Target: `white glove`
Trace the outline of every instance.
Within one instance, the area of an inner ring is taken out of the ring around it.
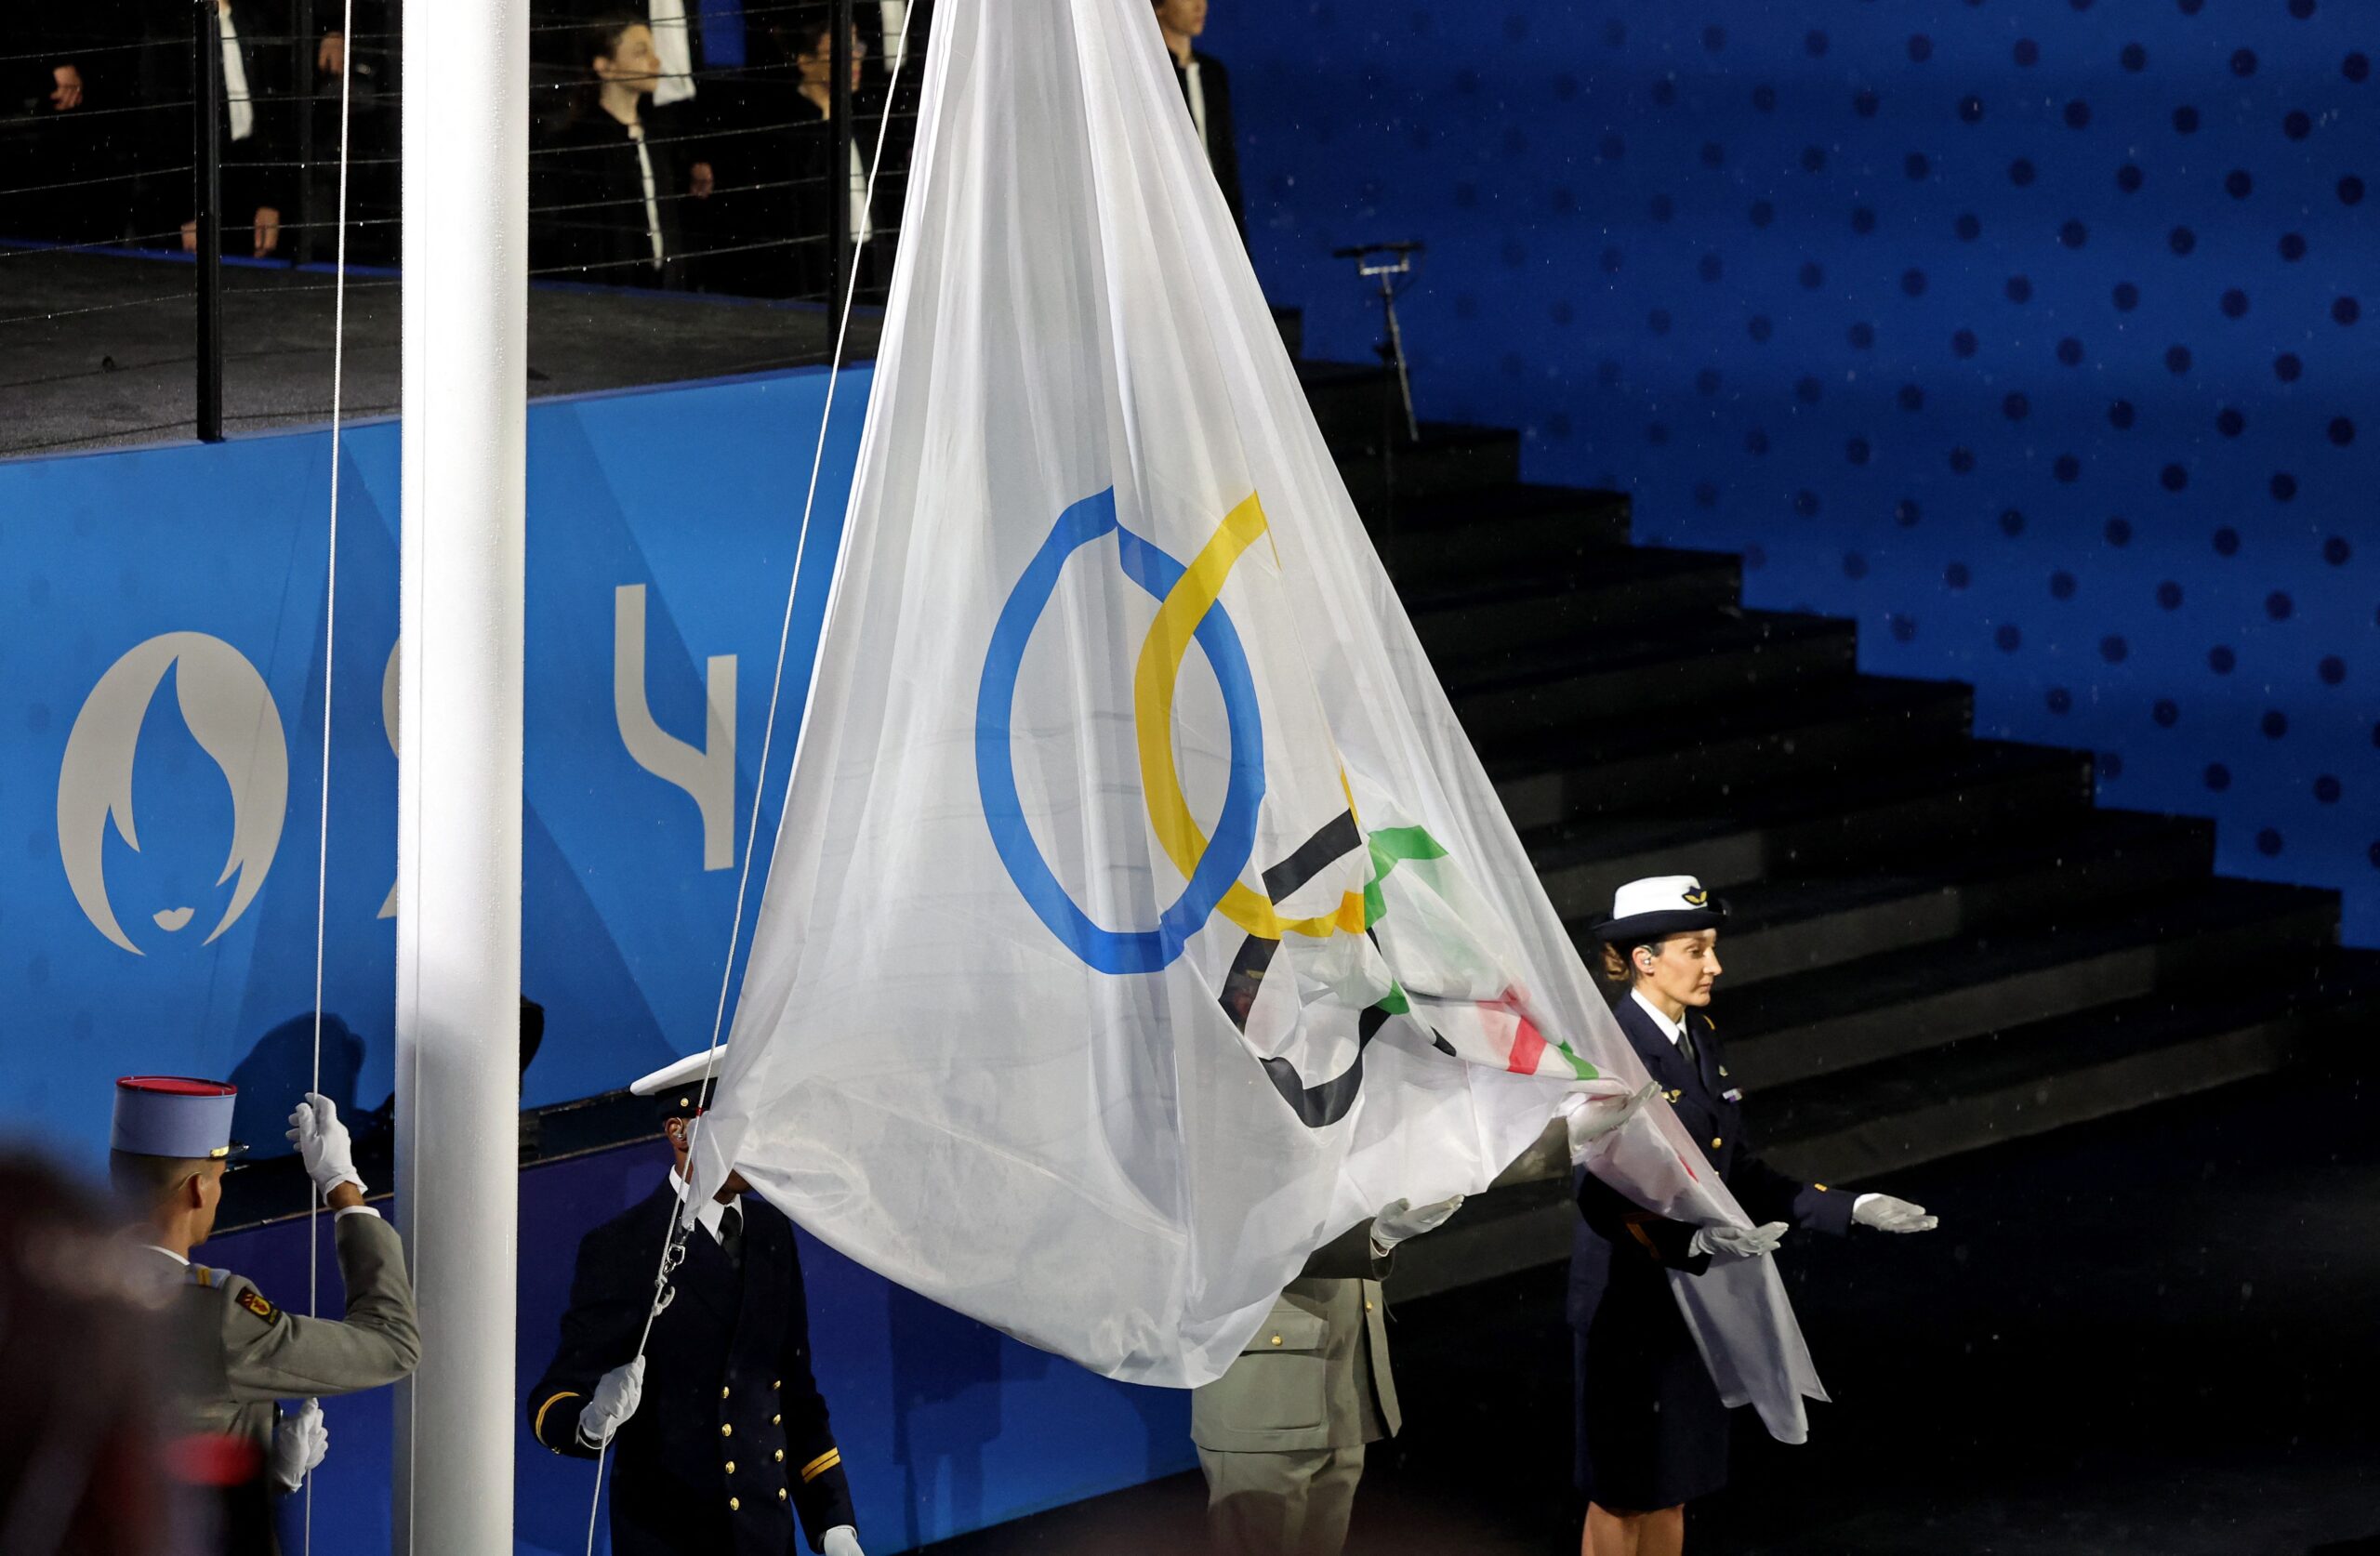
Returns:
[[[1657,1084],[1649,1082],[1633,1094],[1611,1095],[1575,1091],[1565,1094],[1558,1110],[1567,1129],[1571,1160],[1575,1164],[1582,1163],[1592,1144],[1621,1127],[1660,1090]]]
[[[854,1527],[847,1524],[833,1527],[825,1532],[822,1540],[823,1556],[865,1556]]]
[[[290,1127],[285,1137],[294,1143],[319,1192],[325,1196],[341,1183],[352,1183],[361,1193],[365,1186],[354,1168],[350,1133],[338,1117],[335,1103],[318,1093],[309,1092],[289,1117]]]
[[[269,1469],[276,1485],[284,1493],[294,1492],[303,1484],[307,1473],[322,1462],[326,1454],[328,1442],[327,1429],[318,1401],[310,1397],[297,1413],[282,1415],[274,1427]]]
[[[620,1425],[633,1415],[640,1404],[646,1359],[641,1355],[631,1362],[606,1372],[598,1382],[577,1423],[577,1435],[584,1445],[600,1448],[608,1443]]]
[[[1448,1199],[1415,1207],[1407,1198],[1400,1198],[1381,1208],[1373,1221],[1371,1239],[1376,1247],[1384,1253],[1401,1242],[1435,1229],[1448,1220],[1463,1203],[1464,1195],[1456,1195]]]
[[[1883,1193],[1864,1193],[1854,1203],[1853,1219],[1856,1223],[1887,1233],[1907,1233],[1934,1230],[1938,1224],[1938,1218],[1926,1213],[1923,1207]]]
[[[1788,1222],[1777,1221],[1749,1229],[1722,1225],[1709,1225],[1697,1230],[1688,1248],[1694,1254],[1738,1259],[1748,1259],[1767,1256],[1778,1246],[1789,1228]]]

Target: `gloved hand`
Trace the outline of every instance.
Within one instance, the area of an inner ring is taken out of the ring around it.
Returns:
[[[297,1413],[283,1415],[274,1427],[269,1469],[276,1485],[284,1493],[296,1491],[303,1484],[306,1473],[320,1464],[327,1453],[328,1434],[318,1401],[310,1397]]]
[[[1888,1233],[1906,1233],[1934,1230],[1938,1224],[1938,1218],[1926,1213],[1923,1207],[1883,1193],[1868,1193],[1859,1195],[1852,1211],[1855,1223]]]
[[[866,1556],[853,1526],[846,1524],[832,1527],[826,1532],[822,1539],[823,1556]]]
[[[311,1091],[289,1116],[290,1128],[285,1137],[294,1143],[319,1192],[325,1196],[341,1183],[352,1183],[361,1193],[364,1186],[354,1167],[350,1137],[330,1099]]]
[[[1649,1082],[1633,1094],[1613,1096],[1577,1091],[1567,1093],[1558,1108],[1567,1129],[1571,1160],[1575,1164],[1582,1162],[1591,1144],[1621,1127],[1660,1090],[1657,1084]]]
[[[1736,1259],[1747,1259],[1765,1256],[1777,1249],[1790,1227],[1787,1222],[1776,1221],[1749,1229],[1722,1225],[1704,1226],[1696,1233],[1689,1245],[1690,1251],[1696,1254]]]
[[[1462,1205],[1464,1196],[1456,1195],[1448,1199],[1415,1207],[1407,1198],[1399,1198],[1382,1207],[1373,1220],[1371,1239],[1376,1247],[1384,1253],[1397,1244],[1437,1228],[1452,1216]]]
[[[640,1404],[646,1359],[641,1355],[629,1363],[609,1370],[599,1379],[578,1420],[577,1434],[584,1445],[600,1448],[608,1443],[620,1425],[633,1415]]]

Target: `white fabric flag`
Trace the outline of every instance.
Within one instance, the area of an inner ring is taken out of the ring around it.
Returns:
[[[787,804],[698,1171],[715,1185],[730,1162],[813,1233],[894,1281],[1113,1378],[1186,1387],[1221,1375],[1311,1250],[1389,1201],[1477,1192],[1540,1135],[1567,1089],[1620,1095],[1646,1079],[1581,965],[1427,662],[1333,467],[1194,133],[1145,0],[1007,0],[945,7],[930,46],[919,150],[841,556]],[[1755,1399],[1779,1435],[1800,1435],[1800,1396],[1819,1393],[1774,1271],[1762,1259],[1692,1281],[1688,1313],[1731,1400]],[[1696,1222],[1745,1220],[1658,1100],[1620,1132],[1599,1168],[1649,1207]]]

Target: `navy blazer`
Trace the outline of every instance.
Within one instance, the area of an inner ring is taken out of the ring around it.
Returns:
[[[740,1272],[709,1232],[695,1228],[673,1281],[676,1295],[652,1325],[641,1403],[612,1441],[612,1527],[615,1556],[786,1556],[796,1549],[793,1508],[814,1551],[827,1528],[856,1523],[847,1481],[811,1365],[805,1294],[791,1224],[781,1213],[748,1193],[742,1198],[744,1254]],[[666,1230],[681,1201],[667,1180],[645,1201],[589,1232],[581,1242],[558,1352],[526,1402],[535,1436],[555,1453],[592,1458],[576,1435],[579,1417],[602,1375],[631,1359],[650,1302]]]
[[[1629,995],[1613,1008],[1619,1024],[1709,1163],[1755,1224],[1777,1220],[1842,1235],[1852,1226],[1853,1194],[1803,1182],[1767,1165],[1752,1146],[1742,1126],[1742,1095],[1728,1075],[1714,1024],[1705,1010],[1688,1008],[1685,1017],[1697,1046],[1699,1062],[1692,1065],[1639,1002]],[[1708,1257],[1688,1252],[1696,1227],[1646,1211],[1588,1171],[1574,1172],[1574,1187],[1582,1217],[1575,1232],[1567,1315],[1574,1329],[1587,1329],[1604,1303],[1615,1291],[1666,1309],[1669,1304],[1663,1271],[1673,1268],[1699,1276],[1708,1266]]]

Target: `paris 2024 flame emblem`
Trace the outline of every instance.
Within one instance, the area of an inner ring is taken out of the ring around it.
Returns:
[[[288,758],[283,727],[267,683],[246,658],[220,639],[186,630],[152,637],[123,655],[99,678],[76,718],[62,760],[56,804],[61,858],[75,899],[97,930],[133,955],[145,955],[119,924],[104,876],[104,831],[111,821],[127,848],[140,850],[133,801],[133,767],[141,725],[168,669],[175,670],[178,707],[192,737],[219,770],[233,799],[234,824],[229,853],[217,886],[238,879],[227,907],[205,939],[210,944],[245,914],[267,877],[283,831],[288,791]],[[170,934],[190,925],[197,910],[191,904],[171,904],[152,913],[152,921]]]

